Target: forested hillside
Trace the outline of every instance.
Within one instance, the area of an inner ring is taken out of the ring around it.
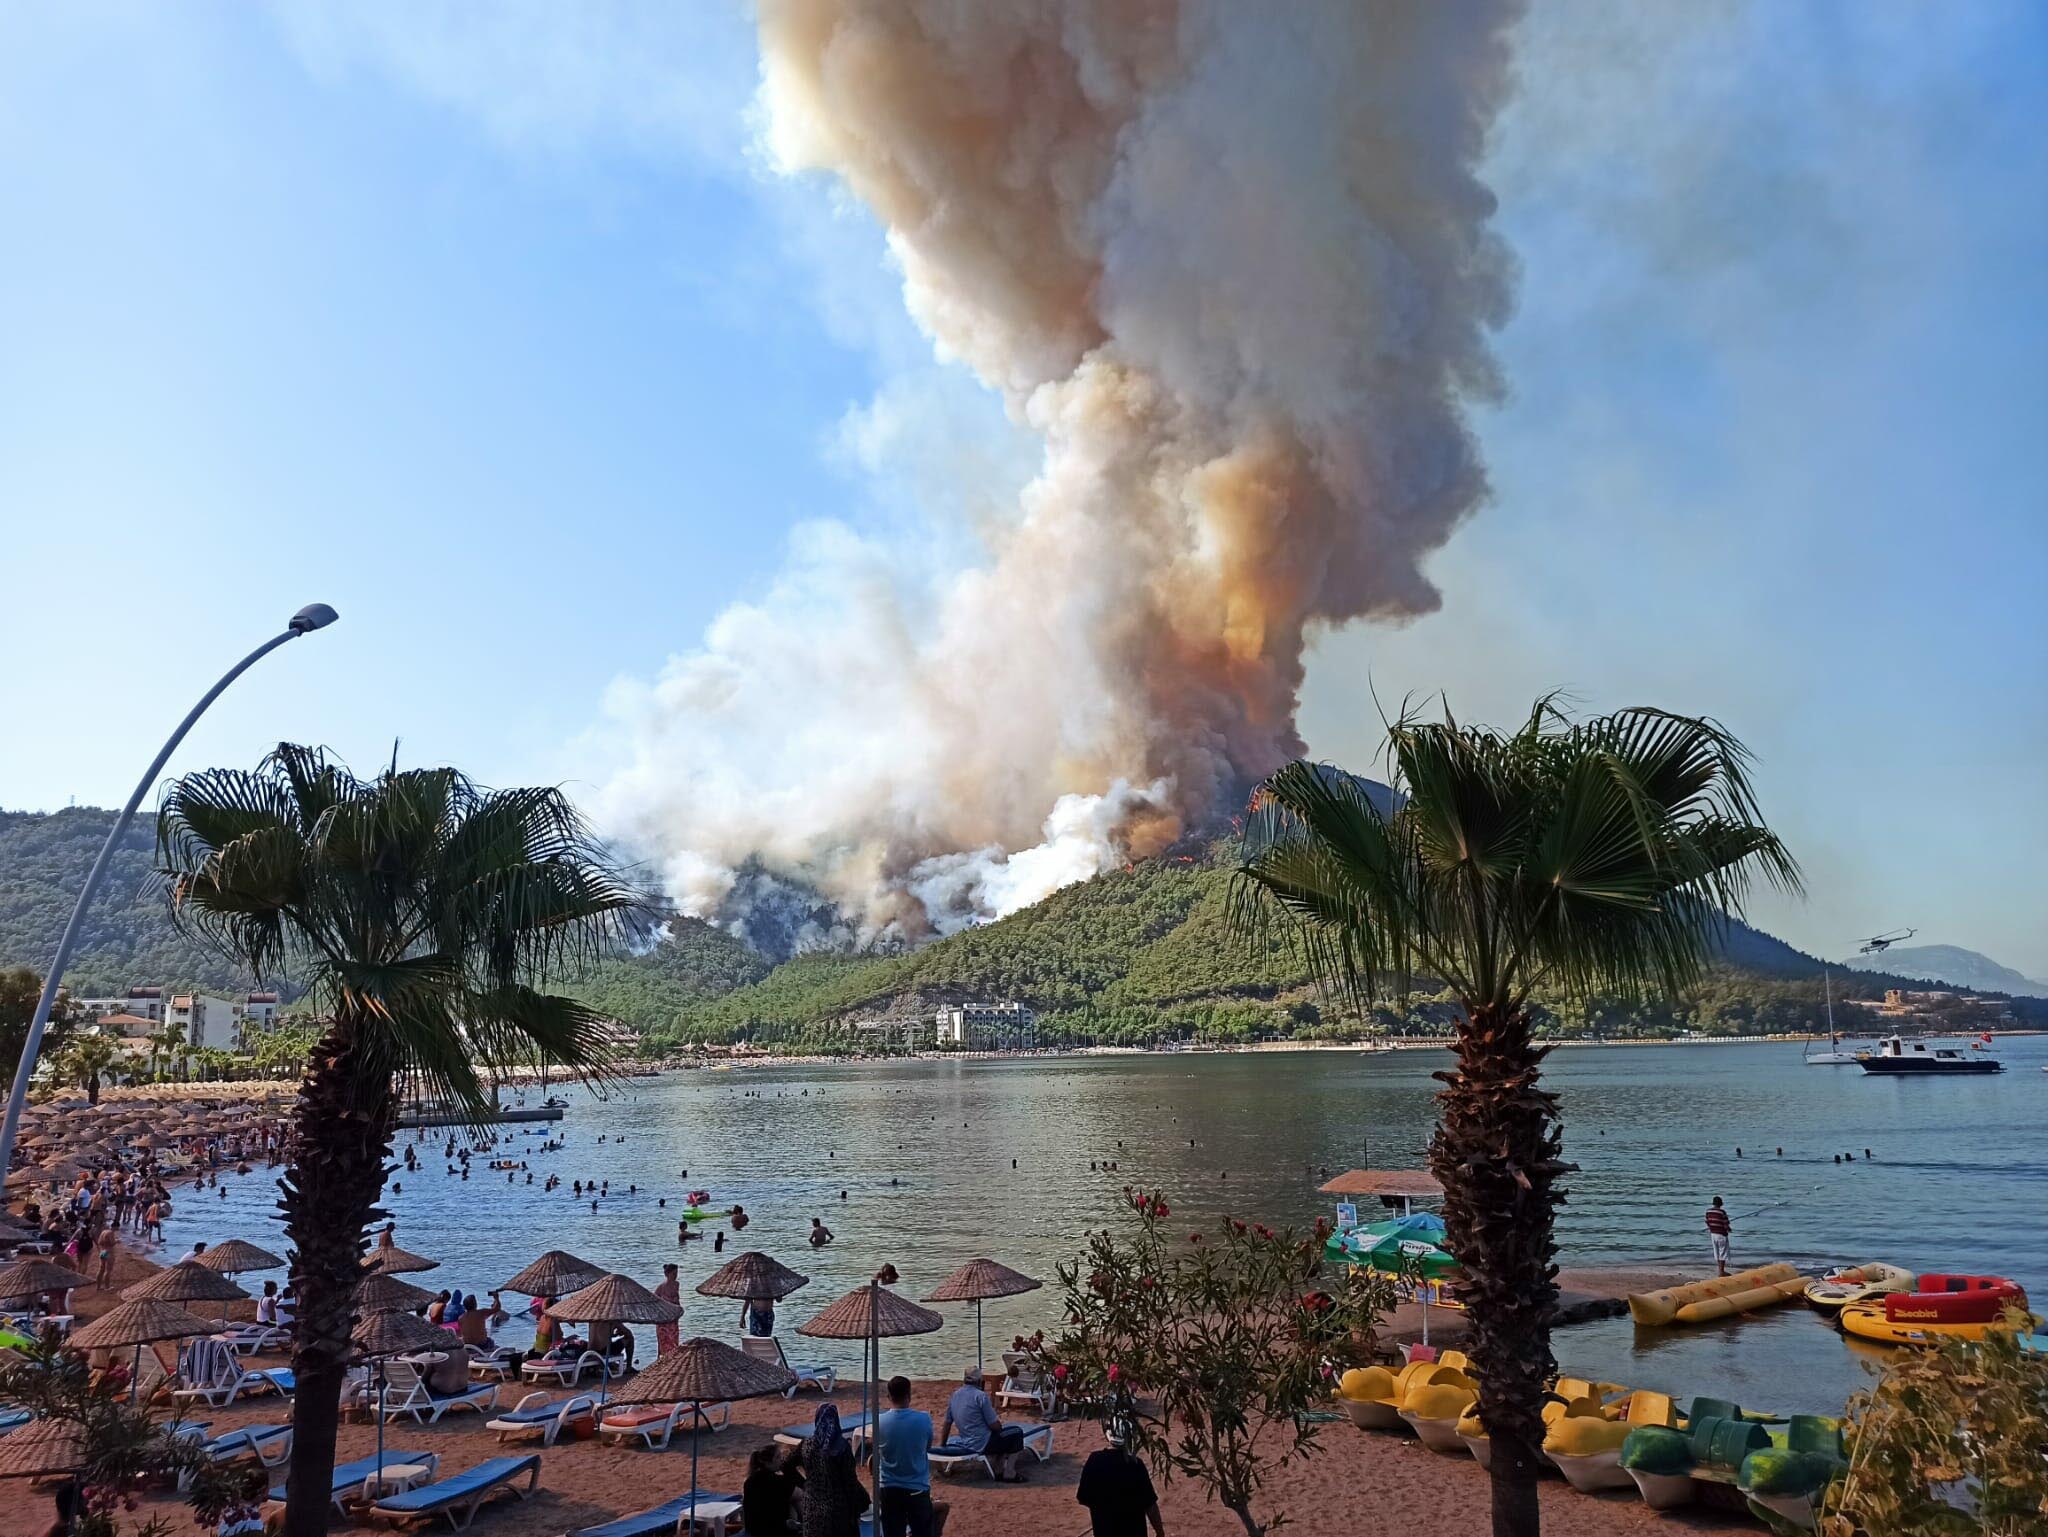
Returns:
[[[1242,1039],[1254,1035],[1431,1029],[1438,1020],[1425,1001],[1413,1016],[1382,1009],[1365,1022],[1321,994],[1281,935],[1252,947],[1228,933],[1224,918],[1231,848],[1219,843],[1204,854],[1156,861],[1064,889],[1031,908],[911,952],[873,955],[803,954],[776,966],[720,927],[678,916],[645,953],[614,958],[573,990],[642,1033],[651,1045],[739,1039],[829,1045],[844,1041],[848,1022],[955,1001],[1018,999],[1036,1008],[1053,1037],[1133,1044],[1175,1037]],[[1731,929],[1723,962],[1691,996],[1649,1004],[1624,999],[1544,1000],[1548,1026],[1562,1033],[1703,1030],[1720,1034],[1798,1028],[1821,1017],[1820,962],[1754,929]],[[117,992],[136,981],[232,990],[254,982],[175,929],[150,870],[152,832],[146,817],[124,840],[68,978],[75,994]],[[102,809],[76,809],[49,815],[0,813],[0,966],[47,964],[72,899],[113,816]],[[1870,996],[1911,982],[1882,973],[1836,974],[1837,997]]]

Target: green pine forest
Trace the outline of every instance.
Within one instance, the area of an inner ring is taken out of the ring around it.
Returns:
[[[955,1001],[1019,999],[1040,1011],[1042,1035],[1058,1040],[1128,1045],[1283,1037],[1343,1039],[1366,1033],[1435,1034],[1447,1015],[1426,993],[1405,1010],[1381,1006],[1366,1019],[1319,993],[1282,937],[1255,951],[1230,939],[1223,921],[1231,848],[1221,842],[1200,855],[1154,861],[1062,890],[1030,909],[911,951],[879,954],[813,953],[775,965],[729,932],[680,916],[646,953],[613,959],[573,990],[638,1033],[649,1053],[735,1041],[816,1050],[846,1048],[850,1022]],[[1543,999],[1549,1029],[1560,1035],[1764,1034],[1806,1028],[1821,1019],[1820,962],[1754,929],[1731,928],[1722,963],[1691,995],[1669,999]],[[87,923],[68,981],[74,996],[117,993],[136,981],[230,992],[257,984],[179,932],[150,873],[151,833],[146,818],[126,837]],[[51,814],[0,812],[0,967],[46,964],[78,886],[113,816],[107,810],[75,808]],[[1904,978],[1836,970],[1837,997],[1876,997],[1888,986],[1926,987]],[[2014,1011],[2030,1018],[2045,1006],[2021,999]]]

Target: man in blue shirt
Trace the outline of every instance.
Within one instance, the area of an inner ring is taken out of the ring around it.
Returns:
[[[877,1418],[875,1436],[879,1489],[878,1512],[882,1537],[932,1537],[933,1523],[929,1459],[933,1423],[930,1414],[910,1408],[911,1382],[901,1375],[890,1378],[886,1389],[890,1407]]]
[[[954,1391],[949,1400],[942,1437],[944,1448],[949,1451],[986,1454],[997,1481],[1024,1482],[1023,1474],[1017,1469],[1017,1455],[1023,1448],[1023,1434],[1021,1428],[1003,1425],[983,1384],[982,1370],[977,1366],[965,1370],[962,1386]]]

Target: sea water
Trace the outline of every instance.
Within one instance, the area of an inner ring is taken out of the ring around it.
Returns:
[[[1047,1282],[1044,1291],[986,1304],[988,1351],[1058,1319],[1056,1267],[1096,1228],[1122,1221],[1125,1184],[1166,1192],[1175,1228],[1200,1232],[1228,1216],[1305,1226],[1333,1208],[1316,1190],[1325,1169],[1421,1167],[1446,1051],[1166,1054],[790,1066],[680,1072],[621,1084],[602,1099],[576,1088],[558,1126],[500,1126],[497,1151],[472,1155],[468,1180],[447,1173],[446,1132],[426,1132],[417,1172],[398,1169],[386,1198],[404,1247],[444,1261],[412,1281],[484,1295],[546,1248],[561,1248],[654,1285],[666,1260],[680,1264],[686,1333],[732,1338],[740,1305],[695,1296],[691,1288],[740,1249],[762,1248],[813,1279],[783,1306],[780,1327],[795,1356],[857,1370],[858,1344],[797,1341],[795,1325],[890,1262],[903,1294],[919,1298],[964,1260],[985,1255]],[[2048,1304],[2048,1038],[2002,1041],[2005,1074],[1943,1081],[1869,1077],[1858,1068],[1805,1066],[1797,1043],[1559,1049],[1545,1064],[1575,1172],[1559,1220],[1560,1263],[1711,1270],[1702,1213],[1716,1193],[1734,1215],[1734,1266],[1789,1260],[1807,1269],[1879,1259],[1918,1269],[2012,1275]],[[1649,1331],[1620,1318],[1557,1330],[1554,1351],[1567,1370],[1687,1396],[1702,1392],[1764,1409],[1837,1411],[1884,1351],[1852,1343],[1798,1303],[1714,1327]],[[281,1251],[274,1171],[259,1169],[208,1191],[178,1190],[165,1249],[239,1236]],[[975,1356],[974,1309],[943,1304],[944,1330],[883,1345],[885,1370],[949,1376]],[[740,1201],[754,1220],[725,1246],[676,1239],[684,1192],[703,1188],[719,1209]],[[571,1196],[571,1180],[609,1185],[596,1204]],[[484,1166],[493,1155],[525,1161],[512,1180]],[[836,1235],[829,1248],[807,1244],[813,1216]]]

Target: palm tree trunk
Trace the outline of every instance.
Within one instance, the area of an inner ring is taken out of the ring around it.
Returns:
[[[1434,1075],[1447,1086],[1438,1096],[1442,1115],[1431,1146],[1432,1169],[1444,1185],[1448,1243],[1465,1267],[1472,1354],[1479,1371],[1478,1410],[1491,1443],[1493,1537],[1535,1537],[1540,1528],[1535,1482],[1544,1430],[1541,1411],[1544,1388],[1555,1371],[1548,1333],[1556,1295],[1553,1235],[1554,1209],[1564,1198],[1553,1182],[1572,1167],[1561,1162],[1555,1098],[1538,1087],[1544,1049],[1532,1044],[1527,1014],[1498,1007],[1470,1009],[1457,1034],[1458,1071]]]
[[[297,1288],[294,1435],[289,1470],[284,1537],[323,1537],[327,1530],[340,1394],[354,1321],[354,1290],[361,1277],[364,1237],[382,1187],[392,1133],[394,1098],[388,1077],[378,1083],[363,1056],[353,1022],[338,1018],[311,1057],[295,1113],[296,1157],[281,1183],[283,1210]]]

